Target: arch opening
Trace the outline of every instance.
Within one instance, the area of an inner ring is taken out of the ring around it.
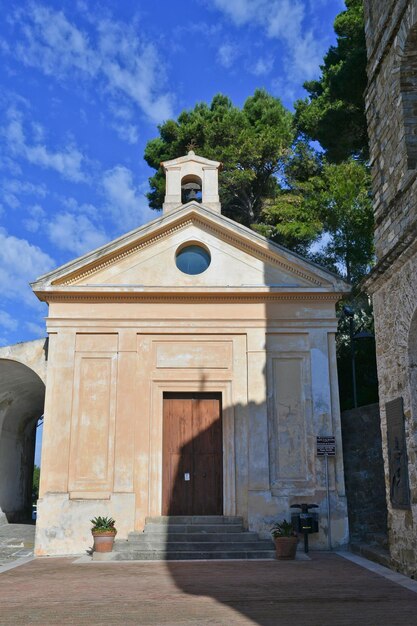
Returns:
[[[405,143],[407,158],[407,165],[408,169],[412,170],[417,168],[417,69],[417,23],[412,26],[407,38],[401,62],[400,85],[402,101]]]
[[[24,523],[32,521],[33,487],[33,479],[37,425],[43,414],[45,393],[45,384],[34,371],[22,363],[8,359],[0,359],[0,518],[10,523]]]

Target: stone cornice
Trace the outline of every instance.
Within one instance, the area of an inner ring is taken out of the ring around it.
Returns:
[[[407,193],[417,180],[417,171],[411,170],[407,170],[404,175],[394,197],[383,208],[378,207],[375,213],[375,226],[380,226],[393,211],[398,209],[398,205],[402,204],[404,195]]]
[[[382,25],[378,25],[379,34],[376,40],[372,41],[372,49],[370,49],[369,40],[367,41],[368,53],[368,60],[367,67],[369,82],[367,89],[365,91],[365,97],[367,98],[369,91],[371,85],[380,71],[383,62],[388,53],[399,30],[407,8],[407,0],[396,0],[391,6]],[[392,19],[395,11],[397,11],[394,22]]]
[[[336,302],[344,295],[336,292],[300,293],[291,293],[287,292],[275,293],[210,293],[160,293],[138,292],[108,292],[104,293],[66,292],[38,292],[38,296],[42,301],[51,302],[101,302],[105,303],[122,302],[165,303],[257,303],[276,301],[323,301]]]
[[[377,263],[368,276],[362,281],[361,288],[371,294],[375,293],[381,286],[381,283],[386,282],[394,273],[398,272],[403,265],[408,261],[410,257],[417,253],[417,222],[414,222],[402,235],[390,251]]]

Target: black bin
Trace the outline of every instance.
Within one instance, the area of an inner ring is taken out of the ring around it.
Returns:
[[[314,512],[309,513],[292,513],[291,518],[292,524],[297,533],[307,533],[309,534],[318,532],[319,528],[318,513]]]

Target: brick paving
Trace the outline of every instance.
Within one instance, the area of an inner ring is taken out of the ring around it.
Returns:
[[[357,624],[361,626],[414,626],[417,622],[417,594],[334,554],[313,554],[311,561],[282,562],[270,561],[257,562],[77,563],[68,558],[37,559],[0,575],[0,626],[33,624],[48,625],[110,625],[129,624],[167,626],[235,626],[239,625],[282,626],[352,626]]]

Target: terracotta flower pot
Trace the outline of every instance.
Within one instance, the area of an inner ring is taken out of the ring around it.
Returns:
[[[108,552],[112,551],[114,541],[116,533],[111,531],[105,532],[92,532],[94,540],[94,551],[99,553]]]
[[[274,538],[275,547],[276,553],[276,558],[279,560],[293,560],[295,559],[298,541],[298,537],[293,536],[291,537],[278,537]]]

